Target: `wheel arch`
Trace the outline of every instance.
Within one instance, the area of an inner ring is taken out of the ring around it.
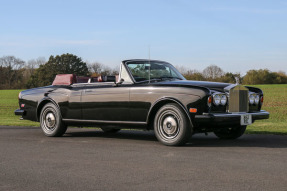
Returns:
[[[178,100],[174,98],[166,97],[158,100],[153,104],[148,113],[147,121],[148,127],[148,129],[152,129],[154,119],[157,112],[162,106],[167,104],[170,103],[174,103],[180,106],[183,110],[188,118],[190,125],[194,126],[193,125],[192,120],[187,110],[182,103]]]
[[[39,103],[37,107],[37,113],[35,114],[37,114],[36,118],[37,116],[37,121],[40,121],[40,114],[43,107],[48,103],[53,103],[59,110],[60,112],[60,108],[59,106],[53,99],[49,97],[46,97],[42,99]],[[61,116],[61,111],[60,114]]]

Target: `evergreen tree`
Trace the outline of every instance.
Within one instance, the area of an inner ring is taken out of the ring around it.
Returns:
[[[75,55],[67,53],[67,54],[58,55],[54,57],[55,56],[50,56],[50,57],[47,63],[43,65],[41,65],[31,77],[27,84],[27,88],[37,87],[51,85],[54,79],[57,74],[74,74],[80,76],[84,76],[88,74],[89,73],[88,68],[86,63],[82,61],[83,60]]]

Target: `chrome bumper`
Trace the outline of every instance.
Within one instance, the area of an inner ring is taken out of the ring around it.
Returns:
[[[21,116],[25,115],[25,111],[20,109],[16,109],[14,112],[15,115],[21,115]]]
[[[258,112],[242,113],[204,113],[201,115],[195,115],[195,121],[200,123],[201,122],[236,122],[240,121],[241,115],[244,114],[248,114],[252,115],[252,121],[263,119],[268,119],[269,117],[269,112],[267,112],[263,110],[262,110]]]

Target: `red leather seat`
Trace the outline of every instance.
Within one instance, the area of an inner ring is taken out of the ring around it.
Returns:
[[[70,85],[74,83],[77,83],[77,80],[75,75],[73,74],[60,74],[56,75],[56,76],[52,84],[53,85]]]
[[[88,83],[89,79],[89,77],[79,76],[77,76],[76,79],[77,79],[77,83]]]

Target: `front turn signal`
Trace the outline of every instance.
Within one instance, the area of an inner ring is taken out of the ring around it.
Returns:
[[[209,96],[207,102],[208,107],[211,107],[212,101],[212,96]]]
[[[261,96],[260,100],[261,106],[263,104],[263,100],[264,100],[263,96]]]
[[[197,111],[197,109],[195,108],[190,108],[189,111],[191,113],[196,113]]]

